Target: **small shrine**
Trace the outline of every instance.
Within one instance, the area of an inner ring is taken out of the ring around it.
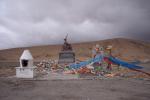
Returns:
[[[24,50],[24,51],[20,58],[20,67],[16,67],[16,77],[19,78],[33,78],[35,75],[35,69],[34,71],[35,67],[33,65],[33,58],[29,50]]]
[[[59,59],[58,63],[60,64],[64,64],[73,63],[75,62],[75,53],[73,51],[71,44],[68,43],[67,39],[68,35],[67,35],[64,40],[64,43],[61,50],[59,54]]]

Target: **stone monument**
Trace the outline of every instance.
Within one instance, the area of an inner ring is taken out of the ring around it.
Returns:
[[[16,77],[19,78],[33,78],[35,75],[35,69],[34,71],[35,67],[33,65],[33,58],[29,50],[24,50],[24,51],[21,57],[20,58],[20,67],[16,67]]]
[[[71,44],[68,43],[67,40],[68,35],[67,35],[64,40],[64,44],[63,44],[61,52],[59,54],[59,59],[58,63],[60,64],[64,64],[73,63],[75,62],[75,53],[73,51]]]

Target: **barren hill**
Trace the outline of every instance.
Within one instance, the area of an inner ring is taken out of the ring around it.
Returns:
[[[91,52],[92,48],[95,44],[99,44],[102,46],[106,47],[108,45],[112,45],[113,47],[113,51],[112,49],[113,55],[114,56],[120,58],[124,60],[149,60],[150,58],[150,43],[134,40],[119,38],[115,38],[117,39],[100,40],[102,41],[89,42],[81,43],[72,44],[74,50],[77,58],[87,58],[91,57]],[[48,45],[46,46],[37,46],[33,47],[19,48],[3,50],[0,50],[0,60],[3,61],[14,61],[18,60],[24,49],[28,49],[30,50],[32,54],[35,59],[35,60],[48,59],[52,58],[56,59],[58,58],[58,54],[61,49],[61,45]]]

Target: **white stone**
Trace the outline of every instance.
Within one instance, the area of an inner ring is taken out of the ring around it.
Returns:
[[[24,51],[21,57],[20,58],[20,67],[16,67],[16,77],[19,78],[34,78],[35,74],[35,68],[37,68],[33,66],[33,58],[29,50],[24,50]]]
[[[34,78],[35,74],[35,67],[16,67],[16,77],[19,78]]]
[[[21,64],[22,60],[28,60],[28,66],[25,67],[33,67],[33,58],[29,50],[24,50],[24,51],[20,58],[20,67],[23,67],[22,62]]]

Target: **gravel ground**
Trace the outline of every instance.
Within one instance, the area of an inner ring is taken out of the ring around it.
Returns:
[[[150,100],[150,80],[146,80],[126,79],[112,79],[94,80],[65,80],[67,81],[61,80],[46,81],[30,80],[11,79],[5,78],[1,78],[0,85],[0,100]]]
[[[1,76],[6,76],[15,75],[15,70],[11,70],[12,68],[4,70],[2,67],[0,71],[0,100],[150,100],[150,77],[148,80],[140,79],[127,78],[119,79],[115,78],[111,79],[89,80],[80,80],[82,79],[76,80],[25,80],[21,79],[4,77],[2,78]],[[145,67],[144,68],[143,70],[147,72],[150,72],[150,63],[146,63],[148,64],[140,64]],[[6,75],[9,74],[11,75]]]

